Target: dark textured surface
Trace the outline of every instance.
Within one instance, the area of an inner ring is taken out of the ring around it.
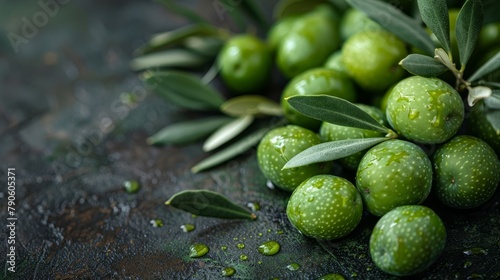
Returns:
[[[289,225],[285,213],[287,194],[266,187],[266,181],[257,168],[254,150],[220,167],[195,175],[189,169],[205,156],[199,143],[183,147],[150,147],[145,144],[145,138],[167,124],[193,117],[192,113],[180,110],[150,94],[141,94],[145,87],[128,66],[133,50],[153,33],[168,30],[183,23],[181,18],[150,1],[69,1],[42,27],[15,54],[7,36],[9,32],[22,33],[23,17],[30,19],[42,9],[35,0],[23,5],[1,0],[0,19],[2,31],[0,38],[0,179],[2,186],[0,196],[0,221],[7,225],[7,168],[16,168],[16,214],[18,218],[16,230],[16,273],[2,272],[0,278],[30,279],[161,279],[208,279],[221,278],[221,268],[231,266],[237,270],[233,278],[268,279],[274,277],[282,279],[313,279],[330,272],[342,273],[346,278],[367,279],[386,279],[390,277],[373,266],[367,247],[370,232],[377,219],[366,215],[358,229],[346,238],[337,241],[319,242],[303,237]],[[419,277],[427,279],[464,279],[468,277],[500,278],[500,207],[498,190],[496,196],[487,204],[476,210],[459,211],[441,207],[430,199],[428,203],[444,219],[449,235],[445,252],[436,264]],[[256,221],[230,221],[193,216],[162,204],[173,194],[184,189],[208,189],[220,192],[242,205],[257,201],[261,207]],[[277,240],[281,245],[281,251],[273,257],[262,256],[256,250],[258,245],[268,240]],[[201,259],[189,259],[189,245],[203,242],[210,247],[210,252]],[[212,1],[207,1],[202,5],[192,5],[220,26],[230,24],[214,15]],[[137,179],[143,186],[137,194],[128,194],[123,190],[122,181]],[[141,97],[135,104],[126,103],[120,97],[123,92],[133,92]],[[6,258],[6,228],[0,232],[1,260]],[[185,234],[179,227],[186,223],[196,224],[196,230]],[[164,226],[156,228],[149,223],[153,219],[162,219]],[[297,262],[301,267],[296,271],[290,271],[286,266]],[[239,260],[242,254],[249,256],[246,261]],[[236,248],[239,243],[245,244],[245,249]]]

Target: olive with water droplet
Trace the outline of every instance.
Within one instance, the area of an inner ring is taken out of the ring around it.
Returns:
[[[236,270],[232,267],[226,267],[222,269],[222,276],[227,277],[229,277],[235,274]]]
[[[299,269],[300,267],[301,266],[297,263],[292,263],[288,265],[287,264],[287,269],[289,269],[291,271],[295,271]]]
[[[193,258],[201,257],[205,255],[209,252],[209,248],[207,245],[203,244],[195,244],[190,247],[190,254],[189,256]]]
[[[280,245],[278,242],[271,240],[272,241],[268,241],[262,244],[258,247],[258,252],[262,254],[267,256],[271,256],[276,254],[278,253],[280,249]]]
[[[186,232],[190,232],[194,230],[195,229],[195,225],[193,224],[185,224],[181,226],[182,231],[188,233]]]
[[[245,248],[245,244],[241,243],[239,243],[235,246],[239,249],[244,249]]]
[[[246,261],[248,258],[248,256],[243,254],[242,255],[241,254],[239,258],[241,259],[239,260]]]

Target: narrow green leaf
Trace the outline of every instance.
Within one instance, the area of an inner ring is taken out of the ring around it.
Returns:
[[[338,97],[322,95],[294,96],[288,98],[287,100],[291,106],[299,112],[309,117],[342,126],[347,126],[377,131],[383,133],[389,133],[392,131],[381,124],[375,119],[367,113],[355,105],[348,101]]]
[[[209,60],[207,57],[194,52],[182,49],[174,49],[170,50],[143,55],[133,59],[130,64],[131,69],[135,71],[158,68],[165,67],[163,68],[174,67],[183,68],[198,67],[206,64]]]
[[[419,22],[405,14],[388,3],[377,0],[346,0],[350,5],[364,12],[372,19],[389,31],[397,36],[402,40],[430,55],[434,53],[435,46],[430,37],[426,32],[424,28],[420,26]]]
[[[143,53],[149,53],[155,51],[162,50],[168,48],[176,47],[183,43],[185,39],[186,39],[192,36],[215,36],[218,34],[218,30],[214,26],[204,23],[196,23],[184,26],[183,26],[173,30],[154,35],[139,51]]]
[[[217,37],[209,36],[192,36],[187,38],[183,41],[183,45],[190,50],[197,53],[210,58],[215,58],[224,44],[224,40]]]
[[[203,150],[207,152],[215,149],[226,143],[237,136],[247,128],[250,126],[254,119],[254,116],[248,115],[237,118],[221,127],[208,137],[203,146]]]
[[[488,86],[492,88],[499,89],[500,89],[500,83],[492,82],[485,81],[481,81],[477,84],[481,85]]]
[[[478,69],[469,77],[468,81],[471,82],[477,80],[498,69],[500,69],[500,51],[490,59]]]
[[[243,153],[248,150],[252,147],[259,143],[260,139],[271,129],[269,128],[262,128],[251,133],[228,146],[221,150],[211,155],[192,167],[191,172],[196,173],[211,168],[229,160]]]
[[[486,113],[486,117],[492,126],[496,131],[500,131],[500,110],[491,110]]]
[[[283,114],[282,108],[279,104],[272,100],[266,97],[259,95],[241,95],[228,100],[221,105],[221,111],[228,115],[233,116],[255,115],[256,116],[262,115],[279,116]]]
[[[268,23],[265,15],[263,12],[261,7],[259,7],[259,6],[255,0],[246,0],[242,2],[242,5],[246,13],[254,20],[264,29],[268,29]]]
[[[233,118],[225,116],[215,116],[195,120],[176,123],[165,127],[146,139],[146,142],[150,145],[158,145],[171,144],[178,145],[190,143],[199,140],[208,136],[220,127],[230,122]]]
[[[464,69],[476,45],[477,40],[482,27],[483,17],[484,13],[483,12],[482,4],[480,0],[467,0],[461,9],[458,15],[456,25],[456,35],[460,61],[462,70]]]
[[[450,53],[451,50],[450,45],[450,37],[449,18],[447,5],[445,0],[418,0],[417,2],[421,17],[423,21],[429,28],[434,34],[437,38],[446,52]]]
[[[180,15],[192,22],[206,22],[206,20],[197,13],[193,11],[193,10],[176,3],[181,1],[165,0],[154,0],[164,5],[167,9],[177,15]]]
[[[484,100],[484,105],[485,103],[486,108],[500,110],[500,90],[493,90],[490,96]]]
[[[211,110],[218,109],[224,100],[220,93],[208,85],[203,84],[197,76],[189,73],[174,71],[160,71],[156,72],[150,71],[144,74],[145,82],[154,92],[170,101],[174,102],[178,105],[189,109],[200,110]]]
[[[173,195],[165,204],[182,210],[198,216],[211,217],[225,219],[250,219],[255,220],[257,216],[246,209],[232,202],[226,197],[219,193],[207,190],[185,190],[187,191],[182,191]]]
[[[376,138],[350,139],[327,142],[315,145],[299,153],[292,158],[284,165],[283,169],[293,168],[307,165],[315,163],[331,161],[349,156],[369,148],[390,138],[378,137]]]
[[[278,19],[290,16],[294,16],[304,14],[308,12],[313,10],[317,6],[321,4],[328,3],[330,2],[326,0],[281,0],[274,6],[273,15],[274,19]]]
[[[435,77],[441,75],[449,69],[447,67],[432,57],[424,55],[416,54],[410,54],[399,63],[402,67],[412,74],[427,77]]]

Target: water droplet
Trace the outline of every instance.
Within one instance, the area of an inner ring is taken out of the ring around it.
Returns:
[[[488,253],[485,249],[477,247],[473,248],[472,248],[464,250],[463,253],[467,255],[488,255]]]
[[[331,273],[324,275],[317,280],[345,280],[345,277],[343,275],[335,273]]]
[[[205,255],[209,252],[209,249],[207,245],[203,244],[195,244],[190,247],[190,254],[189,256],[193,258],[201,257]]]
[[[307,200],[309,202],[315,201],[313,200],[315,199],[314,196],[309,196]]]
[[[139,183],[135,180],[131,180],[129,181],[125,181],[123,182],[123,186],[126,192],[132,194],[132,193],[136,193],[139,191],[140,187]]]
[[[244,249],[245,248],[245,244],[241,243],[239,243],[235,246],[239,249]]]
[[[268,241],[260,245],[257,250],[260,253],[267,256],[271,256],[276,254],[278,253],[280,249],[280,245],[278,242],[271,240],[272,241]]]
[[[300,265],[296,263],[292,263],[288,265],[287,264],[287,269],[289,269],[291,271],[295,271],[299,269],[300,267]]]
[[[483,275],[475,273],[472,274],[466,277],[468,278],[465,279],[483,279]]]
[[[163,227],[163,221],[160,219],[154,219],[149,222],[151,223],[153,227],[157,228],[158,227]]]
[[[260,206],[259,203],[255,202],[250,202],[246,205],[252,210],[250,211],[258,211],[260,210]]]
[[[239,258],[241,259],[239,260],[246,261],[248,258],[248,256],[243,254],[242,255],[241,254]]]
[[[362,259],[366,258],[366,254],[360,253],[362,254],[358,254],[357,258],[358,256],[358,259]]]
[[[409,113],[408,116],[409,119],[412,120],[416,119],[419,115],[419,111],[413,108],[411,108]]]
[[[259,237],[262,237],[263,235],[260,231],[258,234]]]
[[[351,272],[351,277],[356,277],[359,275],[355,272],[353,272],[352,274]]]
[[[193,231],[195,229],[195,225],[193,224],[184,224],[183,226],[182,224],[180,228],[184,231],[182,232],[187,232],[185,233]]]
[[[468,261],[464,262],[464,263],[463,267],[466,268],[467,268],[471,267],[473,263],[471,261]]]
[[[223,245],[222,247],[221,245],[221,250],[225,251],[226,249],[227,251],[227,246]]]
[[[285,232],[282,230],[278,230],[275,232],[279,235],[283,234]]]
[[[264,262],[261,260],[260,260],[256,263],[261,264]]]
[[[222,276],[227,277],[229,277],[235,274],[236,270],[234,268],[230,267],[227,267],[223,268],[221,272]]]
[[[236,237],[234,237],[233,240],[235,240],[235,241],[239,239]]]

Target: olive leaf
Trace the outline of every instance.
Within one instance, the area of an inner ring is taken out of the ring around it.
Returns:
[[[254,117],[250,115],[246,115],[238,118],[226,124],[219,128],[212,134],[206,140],[203,145],[203,151],[207,152],[215,149],[226,143],[237,136],[252,124]]]
[[[475,87],[469,87],[468,90],[468,98],[467,96],[468,105],[472,107],[476,104],[479,100],[489,98],[492,94],[492,92],[491,88],[483,86],[479,86]]]
[[[469,83],[470,82],[477,80],[482,77],[498,69],[500,69],[500,51],[499,51],[490,59],[472,74],[468,79]]]
[[[374,138],[350,139],[321,143],[313,146],[299,153],[292,158],[284,165],[283,169],[293,168],[307,165],[315,163],[331,161],[349,156],[369,148],[384,141],[389,140],[389,138],[379,137]]]
[[[252,147],[259,143],[260,139],[271,129],[269,128],[264,128],[257,130],[234,142],[228,146],[220,150],[201,161],[191,168],[191,172],[196,173],[211,168],[229,160],[243,153],[248,150]]]
[[[280,0],[275,6],[273,12],[273,18],[278,19],[290,16],[294,16],[304,14],[313,10],[317,6],[321,4],[329,3],[329,0]]]
[[[215,58],[224,44],[224,40],[214,36],[193,36],[186,38],[183,42],[183,46],[192,51],[201,55],[208,57]]]
[[[215,116],[213,117],[209,117],[188,121],[176,123],[165,127],[146,139],[146,142],[150,145],[158,145],[171,144],[178,145],[190,143],[206,137],[222,126],[230,122],[233,118],[225,116]]]
[[[447,5],[445,0],[434,0],[430,1],[426,0],[417,0],[418,7],[421,17],[423,21],[429,28],[434,34],[437,38],[446,52],[450,53],[451,50],[450,45],[450,37],[449,18]]]
[[[486,108],[500,110],[500,90],[492,90],[490,96],[484,99],[484,103],[486,107]]]
[[[388,3],[377,0],[346,0],[351,6],[360,10],[367,14],[372,19],[389,31],[397,36],[402,40],[430,55],[434,53],[435,46],[430,37],[426,32],[423,27],[420,26],[419,22],[405,14]]]
[[[140,56],[133,59],[130,64],[131,69],[135,71],[165,67],[165,68],[170,67],[186,68],[195,67],[199,67],[207,63],[209,60],[207,57],[191,51],[182,49],[173,49],[160,52],[153,53]]]
[[[195,12],[191,9],[185,7],[179,4],[176,3],[181,1],[165,0],[154,0],[164,5],[167,9],[177,15],[180,15],[192,22],[206,22],[206,20],[200,16]]]
[[[242,1],[242,7],[247,14],[260,25],[263,29],[267,29],[268,27],[268,23],[265,15],[262,10],[257,3],[257,1],[253,0],[244,0],[246,1]]]
[[[155,93],[169,101],[188,109],[199,110],[218,110],[224,99],[219,92],[218,92],[210,86],[202,83],[198,77],[198,76],[188,73],[176,71],[149,71],[144,74],[144,81],[147,86],[152,89]]]
[[[457,44],[459,52],[459,56],[462,70],[464,69],[473,51],[480,32],[482,27],[483,17],[484,14],[482,8],[482,4],[480,0],[467,0],[460,10],[457,18],[456,27],[456,34]]]
[[[388,128],[379,123],[379,122],[366,112],[350,102],[344,99],[335,96],[319,95],[306,95],[304,96],[292,96],[286,99],[292,107],[302,114],[312,118],[342,126],[347,126],[370,130],[390,134],[394,133]]]
[[[193,214],[199,216],[211,217],[225,219],[250,219],[254,220],[257,218],[255,214],[251,213],[246,209],[232,202],[226,197],[219,193],[207,190],[186,190],[174,194],[170,199],[165,202],[165,204]]]
[[[257,116],[261,115],[278,116],[284,115],[281,106],[273,100],[263,96],[259,95],[241,95],[228,100],[222,104],[220,110],[224,113],[231,116],[236,116],[253,115]]]
[[[486,119],[489,121],[492,126],[496,131],[500,131],[500,110],[489,110],[486,114]]]
[[[432,57],[424,55],[418,54],[411,54],[399,62],[402,67],[412,74],[427,77],[436,77],[442,74],[449,69],[444,65]]]
[[[183,26],[173,30],[154,35],[139,51],[143,53],[149,53],[155,51],[162,50],[168,48],[176,47],[182,44],[184,40],[192,36],[213,36],[217,35],[219,31],[213,26],[206,23],[194,23],[189,25]]]

